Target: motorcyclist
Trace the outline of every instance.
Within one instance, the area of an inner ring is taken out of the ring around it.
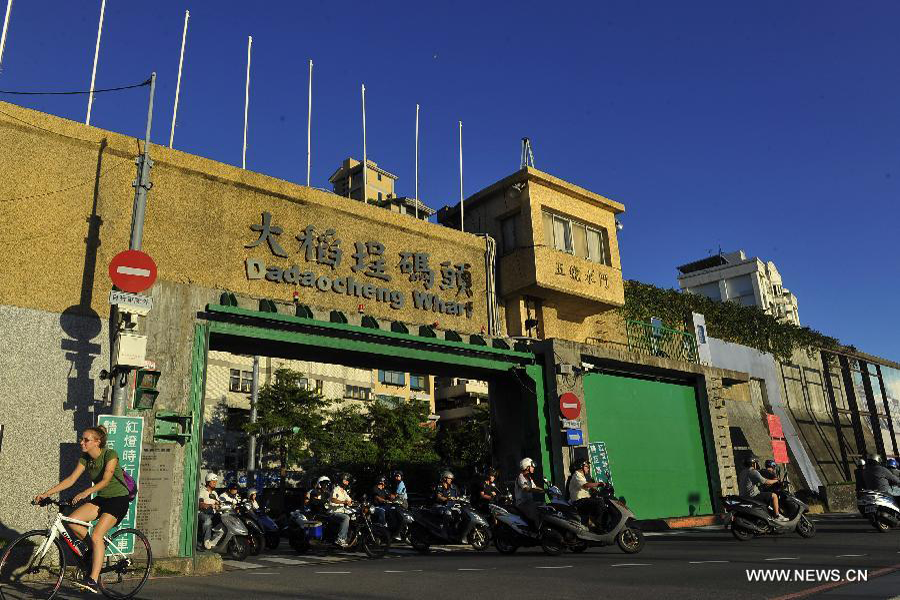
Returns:
[[[760,472],[765,478],[770,479],[778,479],[777,462],[773,459],[766,459],[764,463],[764,468]]]
[[[451,502],[460,496],[458,490],[453,483],[454,477],[453,473],[448,470],[441,472],[440,480],[433,490],[433,503],[436,510],[441,516],[442,529],[449,531],[453,514],[450,508]]]
[[[321,476],[317,480],[314,488],[309,491],[308,498],[308,505],[314,514],[318,515],[336,525],[338,529],[335,543],[342,548],[347,546],[346,538],[349,530],[350,517],[346,514],[337,512],[333,510],[331,480],[326,476]]]
[[[203,547],[208,550],[212,548],[212,530],[214,523],[215,516],[220,506],[219,498],[216,489],[218,481],[218,477],[215,473],[209,472],[205,478],[205,486],[201,491],[199,495],[199,517],[200,525],[203,535]]]
[[[854,472],[854,476],[856,484],[856,491],[859,492],[866,489],[865,478],[865,469],[866,463],[865,459],[861,458],[856,461],[856,468]]]
[[[387,478],[381,475],[376,481],[375,485],[372,490],[372,504],[373,508],[372,513],[376,521],[381,524],[387,526],[388,524],[388,513],[389,493],[386,487],[387,483]]]
[[[258,511],[260,508],[257,497],[258,493],[256,488],[249,488],[247,491],[247,500],[251,506],[254,511]]]
[[[589,525],[592,519],[594,526],[602,526],[606,502],[601,498],[595,498],[591,496],[590,490],[605,487],[605,482],[594,482],[589,479],[590,471],[590,464],[587,460],[581,459],[573,463],[571,467],[572,474],[567,485],[568,497],[577,509],[584,522]]]
[[[885,465],[888,470],[892,472],[895,476],[900,477],[900,464],[898,464],[898,460],[895,458],[887,458]]]
[[[330,499],[330,503],[339,526],[339,532],[336,540],[336,544],[341,547],[346,547],[350,521],[349,508],[353,502],[349,492],[351,476],[347,473],[340,474],[340,484],[335,486]]]
[[[397,470],[392,473],[391,477],[392,481],[391,490],[389,497],[390,500],[399,502],[404,508],[408,508],[408,496],[405,483],[403,480],[403,473]]]
[[[538,504],[534,498],[534,493],[539,493],[543,494],[545,490],[537,485],[533,478],[536,467],[533,460],[526,457],[521,460],[519,465],[520,469],[520,473],[515,482],[515,504],[520,513],[536,527],[538,524]]]
[[[238,485],[236,482],[230,482],[226,488],[226,491],[219,496],[219,500],[223,508],[234,508],[241,500]]]
[[[760,466],[758,457],[752,456],[745,461],[745,468],[739,475],[738,481],[740,495],[744,497],[760,501],[770,505],[776,520],[781,521],[786,521],[789,519],[780,514],[778,493],[770,491],[761,491],[760,485],[774,485],[780,482],[778,479],[768,479],[763,476],[759,469]]]
[[[485,514],[489,513],[488,505],[496,500],[500,494],[500,489],[496,484],[497,472],[494,468],[488,468],[480,482],[475,487],[472,497],[472,505],[478,511]]]
[[[900,478],[889,470],[880,464],[881,460],[880,456],[876,454],[871,454],[867,459],[866,469],[864,473],[866,488],[889,494],[895,497],[900,497]]]

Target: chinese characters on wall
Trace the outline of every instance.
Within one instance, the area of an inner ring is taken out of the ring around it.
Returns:
[[[609,278],[607,274],[603,273],[595,273],[595,269],[581,267],[577,265],[572,265],[567,270],[562,262],[557,262],[555,274],[561,277],[565,277],[579,283],[585,283],[592,286],[596,286],[604,289],[609,289]]]
[[[345,244],[335,228],[319,228],[310,224],[294,236],[298,243],[297,253],[305,263],[319,265],[325,272],[308,270],[295,264],[288,267],[267,264],[263,260],[247,258],[245,262],[248,279],[268,281],[309,288],[315,291],[345,295],[387,304],[393,309],[403,309],[407,299],[402,290],[386,287],[397,277],[405,278],[419,288],[412,291],[411,298],[414,309],[472,318],[473,306],[472,272],[470,264],[444,261],[432,267],[430,252],[393,251],[377,240],[356,240]],[[275,257],[290,258],[279,238],[285,233],[283,228],[274,224],[271,212],[262,212],[261,222],[249,226],[258,238],[244,246],[252,249],[265,244]],[[335,277],[335,273],[345,262],[350,268],[351,275]]]

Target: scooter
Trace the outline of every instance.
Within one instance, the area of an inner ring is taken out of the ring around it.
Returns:
[[[460,498],[452,498],[445,507],[417,507],[412,510],[413,522],[409,526],[409,544],[418,552],[424,554],[430,552],[430,546],[437,544],[448,544],[452,545],[469,544],[477,551],[484,551],[491,541],[491,529],[486,519],[476,511],[467,500]],[[449,509],[449,514],[443,508]]]
[[[873,526],[877,531],[886,532],[893,528],[900,526],[900,504],[896,498],[890,494],[873,490],[861,490],[857,495],[857,505],[860,512]]]
[[[248,553],[253,556],[259,555],[266,541],[266,534],[262,527],[250,502],[248,501],[240,501],[234,508],[234,512],[241,520],[246,527],[249,533],[247,537]]]
[[[219,520],[213,525],[211,541],[213,545],[209,550],[220,554],[227,555],[235,560],[242,561],[247,557],[249,550],[247,541],[249,531],[242,521],[231,511],[226,509],[219,513]],[[202,529],[198,527],[198,549],[204,550]]]
[[[816,533],[816,526],[807,516],[808,506],[793,495],[789,490],[787,482],[773,486],[772,491],[779,493],[779,503],[782,511],[789,520],[781,522],[770,513],[768,504],[754,499],[733,495],[729,495],[722,498],[727,512],[724,521],[725,528],[731,530],[733,536],[740,541],[746,541],[756,537],[768,535],[782,535],[796,531],[803,538],[813,538]]]
[[[502,554],[513,554],[521,547],[531,547],[541,545],[541,536],[540,531],[532,527],[522,514],[518,512],[513,503],[511,494],[506,494],[493,503],[487,504],[490,512],[492,529],[492,539],[497,550]]]
[[[539,521],[538,526],[540,545],[546,554],[556,556],[568,549],[577,553],[583,552],[589,547],[617,544],[622,551],[629,554],[639,553],[643,548],[645,539],[642,531],[635,527],[635,515],[624,503],[614,497],[614,489],[611,485],[600,488],[594,493],[606,502],[605,525],[602,530],[596,526],[590,527],[583,522],[577,509],[572,502],[566,501],[557,486],[547,486],[547,492],[551,499],[548,504],[538,507]]]
[[[409,526],[415,521],[412,512],[399,501],[389,501],[382,505],[385,510],[388,523],[391,523],[390,513],[393,512],[394,516],[394,523],[393,527],[388,527],[392,540],[399,541],[404,541],[408,539]]]
[[[381,558],[386,555],[390,547],[391,538],[386,528],[380,524],[371,522],[371,505],[364,501],[348,508],[346,513],[350,515],[350,522],[348,531],[346,551],[362,550],[369,558]],[[328,515],[314,514],[307,510],[294,510],[290,515],[286,529],[290,546],[298,553],[304,554],[314,547],[324,547],[332,544],[337,534],[336,526],[328,522]]]

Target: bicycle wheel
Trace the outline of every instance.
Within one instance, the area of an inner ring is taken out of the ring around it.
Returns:
[[[48,541],[49,535],[46,530],[34,530],[21,535],[4,548],[0,560],[0,596],[6,600],[23,600],[27,598],[53,598],[59,590],[65,570],[65,553],[59,537],[42,554],[40,551]]]
[[[98,582],[103,593],[108,597],[118,599],[124,599],[131,598],[138,593],[148,579],[152,565],[152,555],[150,545],[145,536],[138,529],[120,529],[111,535]]]

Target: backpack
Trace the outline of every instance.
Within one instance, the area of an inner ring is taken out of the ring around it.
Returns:
[[[129,502],[133,502],[135,499],[138,492],[138,486],[136,482],[126,471],[122,470],[122,473],[124,481],[116,476],[114,471],[113,477],[123,485],[128,492],[128,498]],[[102,472],[105,468],[107,460],[107,450],[104,450],[104,460]]]

